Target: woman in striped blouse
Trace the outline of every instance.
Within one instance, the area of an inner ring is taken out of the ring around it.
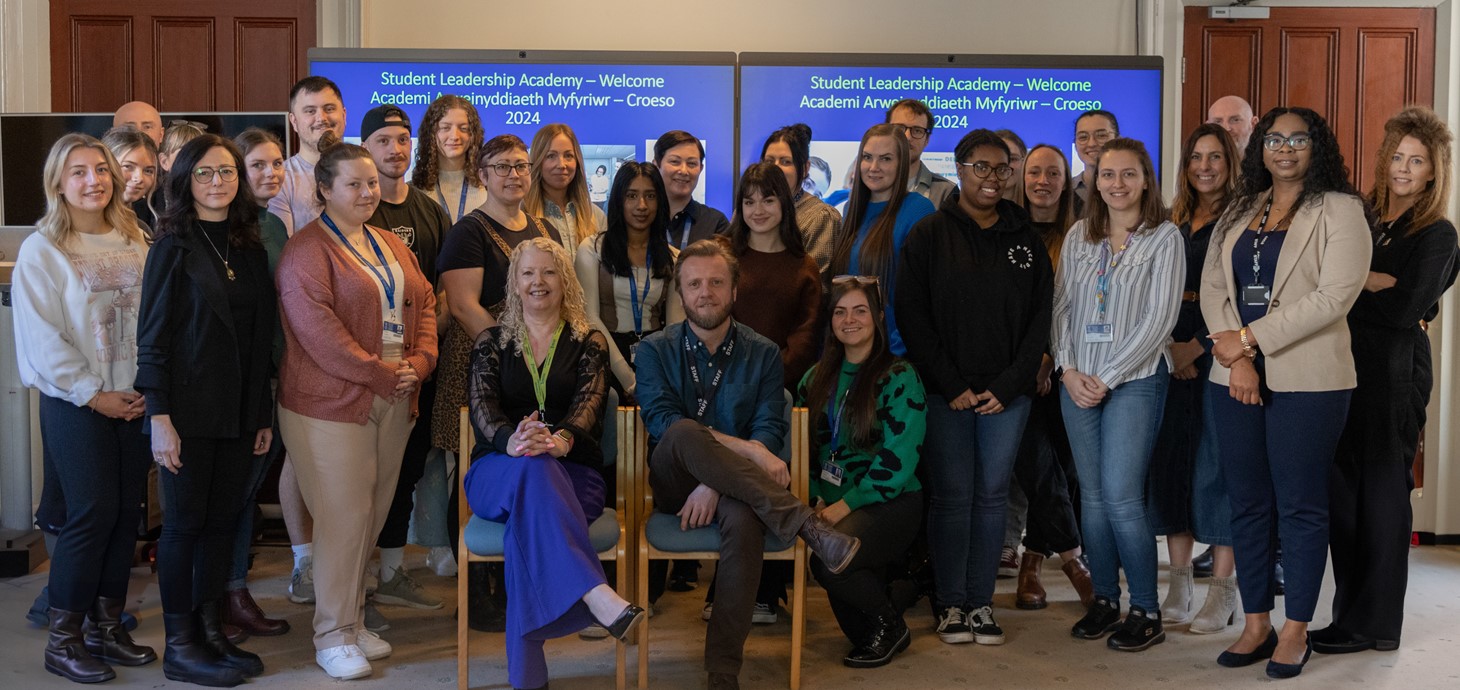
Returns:
[[[1165,640],[1157,606],[1155,546],[1144,505],[1144,483],[1163,408],[1169,376],[1167,340],[1175,324],[1184,285],[1184,245],[1179,229],[1168,221],[1149,155],[1139,141],[1119,137],[1104,144],[1097,163],[1096,186],[1099,193],[1090,197],[1085,216],[1066,233],[1056,280],[1051,344],[1056,366],[1062,370],[1061,406],[1081,484],[1082,528],[1096,596],[1086,615],[1072,629],[1072,636],[1095,640],[1115,630],[1107,646],[1120,651],[1140,651]],[[1120,622],[1119,569],[1124,568],[1130,590],[1130,614]]]

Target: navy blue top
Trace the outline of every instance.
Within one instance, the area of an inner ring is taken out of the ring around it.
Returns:
[[[1216,218],[1193,232],[1189,221],[1180,226],[1185,243],[1186,272],[1184,292],[1200,293],[1202,276],[1211,235],[1216,224]],[[1184,298],[1180,305],[1177,322],[1172,334],[1173,341],[1184,342],[1197,338],[1209,352],[1210,342],[1206,337],[1208,333],[1198,301],[1186,301]],[[1245,265],[1250,270],[1251,251],[1248,252]],[[1276,237],[1268,240],[1269,247]],[[1250,237],[1247,248],[1250,250]]]
[[[1264,232],[1266,238],[1262,246],[1259,261],[1259,277],[1254,281],[1252,266],[1254,251],[1253,245],[1258,233],[1252,229],[1246,229],[1233,247],[1234,277],[1238,295],[1237,308],[1243,324],[1247,325],[1268,314],[1268,305],[1256,306],[1248,306],[1242,296],[1244,288],[1256,282],[1266,286],[1271,290],[1274,284],[1277,263],[1287,232]]]
[[[772,453],[780,453],[789,428],[786,420],[783,369],[780,350],[775,344],[742,324],[732,321],[736,341],[704,423],[708,427],[737,438],[759,441]],[[716,371],[709,365],[713,355],[685,321],[681,321],[645,338],[636,351],[637,398],[641,405],[641,415],[651,442],[657,443],[670,426],[681,419],[694,419],[698,395],[691,376],[682,337],[688,333],[697,366],[707,388]]]

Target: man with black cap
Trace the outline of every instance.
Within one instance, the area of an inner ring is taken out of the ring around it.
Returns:
[[[431,198],[407,184],[404,178],[410,165],[412,141],[410,117],[398,106],[386,104],[372,109],[365,114],[360,129],[361,145],[369,151],[378,171],[381,200],[368,224],[394,232],[414,253],[425,276],[438,290],[438,319],[442,319],[445,301],[439,294],[435,265],[442,237],[451,224],[444,210]],[[444,602],[429,594],[409,576],[402,563],[413,502],[414,489],[423,474],[428,455],[432,452],[430,437],[430,416],[436,389],[434,378],[429,378],[421,384],[420,416],[408,440],[392,505],[377,542],[380,553],[379,585],[374,595],[374,602],[423,609],[439,609]]]

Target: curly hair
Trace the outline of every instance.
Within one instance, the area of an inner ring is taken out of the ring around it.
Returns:
[[[1263,159],[1263,140],[1279,117],[1286,114],[1292,114],[1305,121],[1310,139],[1311,159],[1299,197],[1293,207],[1293,211],[1320,198],[1327,192],[1337,192],[1360,196],[1349,181],[1350,173],[1340,150],[1336,136],[1324,118],[1313,110],[1302,107],[1276,107],[1266,113],[1255,127],[1244,154],[1241,179],[1236,200],[1226,212],[1241,217],[1251,212],[1272,186],[1272,176]],[[1213,242],[1218,242],[1220,238],[1214,237]]]
[[[1191,183],[1189,169],[1196,145],[1202,138],[1210,136],[1216,138],[1223,157],[1227,164],[1226,180],[1222,188],[1222,196],[1214,210],[1216,217],[1220,216],[1238,189],[1237,164],[1240,155],[1235,142],[1229,133],[1222,126],[1212,123],[1204,123],[1193,130],[1184,143],[1178,165],[1176,187],[1176,196],[1171,208],[1171,221],[1177,225],[1191,221],[1200,203],[1199,194]]]
[[[545,252],[551,255],[562,284],[562,298],[559,315],[566,323],[574,340],[583,340],[593,330],[587,318],[583,291],[575,273],[573,260],[563,246],[547,237],[534,237],[518,244],[513,250],[507,275],[507,286],[505,307],[498,321],[500,327],[499,346],[504,349],[512,344],[514,354],[519,357],[523,355],[521,343],[527,339],[528,334],[523,314],[523,305],[515,283],[522,258],[529,249]]]
[[[478,176],[472,173],[477,170],[477,163],[484,137],[484,131],[476,108],[465,98],[450,94],[440,96],[429,105],[418,127],[416,154],[412,172],[411,185],[422,190],[434,190],[438,183],[440,154],[436,140],[436,130],[443,118],[453,109],[461,109],[466,113],[471,137],[466,147],[464,171],[464,184],[476,187],[482,186]]]
[[[1389,167],[1401,140],[1407,136],[1413,137],[1428,149],[1434,178],[1416,200],[1410,211],[1412,217],[1408,232],[1413,233],[1444,218],[1451,191],[1451,180],[1453,161],[1453,136],[1446,124],[1430,109],[1420,106],[1410,106],[1387,121],[1385,125],[1385,137],[1377,155],[1373,187],[1367,197],[1377,217],[1382,218],[1389,213],[1391,203],[1388,183]]]

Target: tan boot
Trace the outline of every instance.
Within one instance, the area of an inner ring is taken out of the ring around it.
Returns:
[[[1062,568],[1079,596],[1081,604],[1087,608],[1094,602],[1093,585],[1089,571],[1085,564],[1079,557],[1064,561]]]
[[[1205,601],[1200,611],[1193,620],[1188,630],[1191,634],[1213,634],[1221,632],[1234,623],[1238,600],[1235,576],[1222,578],[1216,577],[1211,578]]]
[[[1026,549],[1022,556],[1018,573],[1016,601],[1017,609],[1036,610],[1045,608],[1047,604],[1046,592],[1040,581],[1040,571],[1045,559],[1045,555]]]

